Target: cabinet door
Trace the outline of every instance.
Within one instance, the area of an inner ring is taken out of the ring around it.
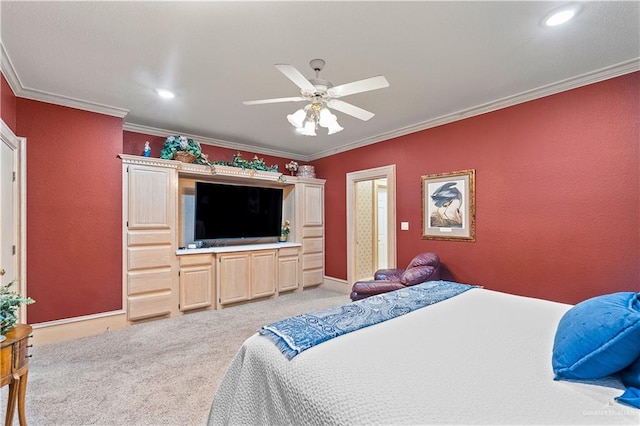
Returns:
[[[309,184],[304,184],[303,188],[303,213],[302,217],[303,221],[302,226],[324,226],[324,189],[323,185]]]
[[[293,257],[280,257],[278,263],[278,290],[281,291],[293,290],[298,288],[299,284],[298,276],[299,264],[298,255]]]
[[[275,294],[276,282],[276,251],[266,250],[264,251],[258,251],[251,254],[252,260],[251,265],[252,269],[251,298],[263,297]]]
[[[211,306],[212,302],[212,268],[211,264],[212,256],[202,256],[202,259],[185,259],[181,259],[180,276],[179,284],[180,288],[180,311],[186,311]],[[188,265],[188,263],[201,263],[195,264]]]
[[[175,170],[155,167],[151,166],[129,165],[128,170],[128,229],[174,229],[175,215],[175,190],[173,189],[175,176]]]
[[[220,303],[223,304],[248,300],[250,297],[250,254],[245,252],[240,253],[226,254],[218,255],[218,279],[217,279],[220,297]]]

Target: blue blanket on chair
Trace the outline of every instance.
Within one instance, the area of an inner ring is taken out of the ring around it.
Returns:
[[[323,342],[347,333],[385,321],[408,313],[412,311],[450,298],[478,286],[469,285],[445,281],[431,281],[387,293],[373,296],[344,305],[312,313],[304,314],[278,321],[262,327],[259,333],[273,341],[282,353],[290,360],[303,351]]]

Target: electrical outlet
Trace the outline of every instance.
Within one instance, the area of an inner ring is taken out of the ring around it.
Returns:
[[[409,222],[401,222],[401,230],[409,230]]]

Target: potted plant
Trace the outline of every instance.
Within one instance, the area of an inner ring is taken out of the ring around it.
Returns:
[[[290,232],[290,222],[289,220],[285,220],[281,230],[281,234],[279,240],[279,241],[283,242],[287,241],[288,236]]]
[[[211,165],[206,155],[202,153],[200,144],[192,139],[182,136],[168,136],[165,141],[160,156],[163,159],[174,159],[182,162],[191,163],[204,164]]]
[[[23,297],[15,291],[10,291],[9,288],[13,285],[14,281],[12,281],[4,286],[0,287],[0,335],[4,336],[9,329],[17,323],[17,311],[20,306],[24,304],[30,304],[35,302],[34,300],[28,297]],[[0,340],[4,340],[4,338],[0,336]]]

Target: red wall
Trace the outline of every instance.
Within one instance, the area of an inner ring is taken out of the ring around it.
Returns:
[[[27,265],[28,295],[37,301],[28,307],[29,322],[35,323],[120,309],[122,304],[122,216],[121,163],[117,156],[122,148],[122,119],[41,102],[17,98],[17,135],[27,137]]]
[[[16,133],[16,97],[9,85],[4,76],[0,72],[0,116],[2,119],[13,132]]]
[[[321,159],[314,162],[318,177],[326,178],[326,275],[346,280],[346,173],[391,164],[397,164],[397,226],[398,264],[403,267],[417,252],[430,251],[437,252],[449,271],[448,278],[506,292],[572,303],[603,293],[619,291],[640,291],[640,72],[631,74],[486,114]],[[421,175],[476,168],[476,242],[431,241],[421,239]],[[399,231],[400,221],[410,221],[410,231]]]
[[[398,231],[398,263],[405,264],[419,251],[437,251],[454,280],[480,284],[491,289],[573,303],[597,294],[616,291],[640,291],[640,72],[629,75],[314,161],[318,176],[326,179],[326,274],[332,277],[346,279],[345,220],[346,176],[348,172],[390,164],[397,164],[397,220],[410,222],[410,231]],[[29,295],[38,302],[29,306],[29,321],[35,323],[120,309],[122,296],[121,269],[121,164],[117,153],[140,154],[145,140],[151,141],[152,156],[158,157],[164,138],[122,131],[122,119],[20,98],[16,98],[2,79],[2,117],[18,136],[27,137],[27,271]],[[421,240],[421,175],[476,168],[477,229],[475,243]],[[211,160],[230,160],[235,150],[202,145]],[[278,163],[282,172],[288,159],[258,155],[269,164]],[[244,159],[253,159],[253,153],[242,152]]]
[[[211,162],[218,161],[231,161],[235,153],[240,152],[242,158],[250,161],[256,156],[261,159],[269,166],[278,164],[278,171],[287,174],[284,165],[292,160],[279,157],[252,153],[247,151],[241,151],[220,147],[205,144],[201,144],[202,152],[206,154]],[[145,141],[149,141],[151,149],[151,157],[159,158],[166,137],[153,136],[129,131],[123,131],[123,153],[134,155],[142,155],[144,147]]]

